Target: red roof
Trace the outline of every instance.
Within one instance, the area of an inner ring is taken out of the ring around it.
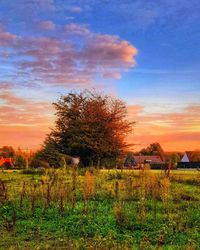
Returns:
[[[4,165],[4,163],[10,163],[8,164],[13,165],[13,159],[11,158],[5,158],[1,157],[0,160],[0,167]]]
[[[136,162],[137,163],[142,164],[140,163],[145,163],[146,161],[150,161],[152,163],[159,164],[163,164],[164,162],[161,158],[161,157],[156,155],[152,156],[148,156],[147,154],[147,156],[141,155],[137,156],[134,156],[134,158]]]

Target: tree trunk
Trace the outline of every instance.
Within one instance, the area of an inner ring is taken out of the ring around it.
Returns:
[[[101,168],[100,167],[100,157],[98,155],[97,160],[97,169]]]

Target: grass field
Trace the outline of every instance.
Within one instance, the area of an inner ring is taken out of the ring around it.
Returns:
[[[22,171],[0,171],[0,230],[1,236],[0,249],[109,249],[184,249],[200,249],[200,174],[197,170],[191,171],[173,170],[168,178],[163,172],[158,170],[122,170],[103,170],[97,171],[93,169],[77,171],[72,169],[67,170],[60,169],[56,170],[47,170],[43,173],[39,171],[30,171],[26,173]]]

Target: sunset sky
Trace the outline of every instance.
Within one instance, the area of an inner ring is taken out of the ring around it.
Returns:
[[[9,145],[16,147],[35,149],[39,148],[49,130],[53,127],[54,115],[54,110],[51,103],[57,100],[61,94],[65,94],[72,90],[92,88],[121,99],[127,103],[130,119],[136,121],[134,134],[129,136],[128,140],[133,143],[140,144],[134,150],[142,148],[153,142],[160,142],[165,151],[181,151],[199,149],[200,145],[200,0],[194,0],[63,0],[0,0],[0,146]]]

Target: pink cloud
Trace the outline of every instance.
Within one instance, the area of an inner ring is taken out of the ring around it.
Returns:
[[[0,81],[0,90],[5,90],[14,88],[13,87],[13,83],[4,81]]]
[[[51,21],[43,21],[39,23],[39,27],[42,29],[47,30],[54,30],[55,26],[55,24]]]
[[[55,10],[54,0],[35,0],[37,1],[36,6],[41,7],[45,9],[51,10]]]
[[[53,111],[53,108],[51,104],[46,102],[36,102],[31,100],[16,96],[12,91],[7,90],[2,92],[4,93],[0,93],[0,101],[4,101],[3,102],[0,107],[0,125],[15,126],[21,125],[26,126],[33,126],[40,125],[44,124],[47,125],[51,119]]]
[[[118,36],[114,36],[95,33],[90,31],[86,25],[82,25],[71,23],[63,27],[63,32],[61,36],[56,38],[40,37],[17,37],[7,32],[2,33],[6,38],[7,43],[12,51],[14,56],[18,57],[18,62],[13,66],[22,74],[26,74],[27,80],[31,85],[33,77],[44,84],[57,85],[63,85],[69,87],[91,86],[94,82],[97,76],[103,79],[111,78],[112,79],[120,79],[121,73],[128,70],[135,65],[135,58],[137,54],[137,49],[127,41],[121,40]],[[42,24],[48,29],[53,28],[53,23],[46,21]],[[74,42],[74,36],[78,35],[79,37],[78,43]]]
[[[81,8],[78,6],[74,6],[70,8],[70,11],[73,13],[78,13],[82,12],[82,8]]]
[[[0,100],[2,100],[6,102],[7,104],[12,105],[24,105],[28,103],[28,101],[24,99],[18,97],[13,94],[9,91],[3,91],[5,92],[1,92],[0,95]]]
[[[11,32],[6,32],[3,27],[4,26],[0,26],[0,46],[6,46],[10,45],[10,41],[11,43],[15,38],[16,40],[16,36],[15,35],[10,33]]]
[[[85,36],[90,35],[90,32],[86,25],[82,25],[74,23],[72,23],[65,25],[65,27],[64,28],[66,32],[72,35],[72,34],[74,35],[78,35]]]
[[[109,79],[113,79],[117,80],[121,79],[121,74],[118,72],[113,72],[109,73],[110,72],[106,73],[102,76],[106,79],[108,78]]]
[[[120,71],[123,69],[127,69],[135,65],[135,57],[137,54],[137,49],[132,45],[126,41],[122,40],[118,37],[117,36],[103,35],[96,35],[90,40],[89,41],[86,47],[84,48],[83,53],[83,57],[87,63],[91,66],[101,66],[108,67],[112,69],[116,69]]]

